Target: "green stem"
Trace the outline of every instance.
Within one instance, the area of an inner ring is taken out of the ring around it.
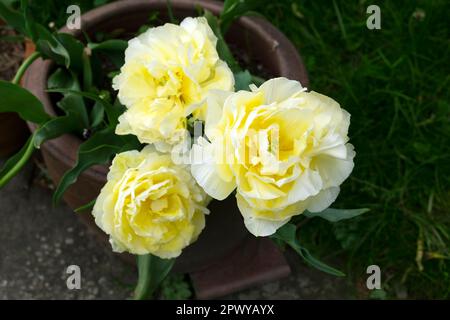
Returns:
[[[137,257],[137,263],[139,276],[137,285],[134,292],[134,300],[143,300],[148,299],[151,292],[150,286],[151,286],[152,275],[149,271],[152,267],[151,263],[153,258],[152,255],[142,255]]]
[[[17,72],[12,81],[13,84],[19,84],[20,81],[23,75],[31,64],[38,58],[40,57],[40,53],[38,52],[33,52],[29,57],[25,59],[17,71]]]
[[[167,6],[169,18],[169,21],[174,24],[178,24],[177,20],[174,18],[171,2],[170,0],[165,1],[167,2]]]
[[[138,274],[139,272],[138,282],[134,294],[134,300],[142,300],[151,298],[155,291],[161,283],[166,277],[174,265],[175,259],[163,259],[153,255],[148,254],[146,255],[138,255],[137,258]]]
[[[3,186],[19,172],[27,162],[33,153],[34,149],[34,133],[29,139],[22,154],[15,164],[0,178],[0,188]]]

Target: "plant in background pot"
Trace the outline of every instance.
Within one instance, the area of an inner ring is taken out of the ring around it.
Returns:
[[[7,80],[12,79],[22,60],[23,52],[23,38],[16,36],[9,26],[5,25],[4,21],[0,19],[0,50],[2,54],[0,57],[0,79]],[[0,158],[7,157],[20,149],[29,136],[29,131],[25,122],[14,113],[0,113]]]
[[[59,1],[56,7],[54,1],[34,1],[30,2],[30,7],[37,21],[43,25],[50,25],[54,28],[63,26],[67,17],[66,11],[61,9],[73,4],[79,5],[83,12],[110,1],[95,1],[91,0],[73,1]],[[0,157],[6,157],[12,154],[21,148],[28,138],[30,133],[25,122],[14,113],[0,113]],[[33,42],[21,35],[14,35],[9,32],[4,34],[0,31],[0,41],[5,44],[0,48],[4,51],[7,44],[6,50],[11,51],[19,47],[24,60],[31,55],[35,50]],[[20,7],[20,0],[0,0],[0,6],[4,12],[9,8],[16,8]],[[10,31],[10,26],[4,25],[4,21],[0,18],[0,28],[5,31]],[[10,72],[4,72],[4,78],[0,73],[0,79],[7,80],[11,80]],[[10,64],[11,62],[6,59],[11,56],[6,56],[0,63]],[[22,58],[17,56],[12,59]]]
[[[113,3],[84,14],[81,19],[82,30],[52,32],[34,20],[26,1],[22,1],[20,12],[1,7],[0,16],[35,43],[37,51],[27,59],[19,70],[14,83],[0,82],[0,112],[15,112],[28,123],[33,132],[25,147],[7,162],[0,172],[0,187],[8,182],[23,166],[36,148],[41,148],[50,173],[57,185],[54,195],[55,204],[63,197],[75,211],[85,211],[80,218],[97,231],[101,238],[110,242],[114,251],[136,255],[139,277],[134,298],[148,298],[173,267],[185,272],[204,268],[238,247],[249,234],[259,237],[268,237],[290,246],[310,265],[341,277],[343,273],[315,259],[298,241],[297,226],[299,218],[319,216],[334,222],[364,213],[365,209],[341,210],[328,208],[338,195],[340,185],[352,172],[354,152],[348,141],[349,114],[330,98],[306,89],[307,77],[297,52],[284,36],[262,19],[239,18],[252,10],[259,2],[228,0],[223,4],[210,1],[191,2],[179,0],[166,7],[166,1],[135,1]],[[172,22],[143,28],[152,12],[158,12],[157,20]],[[16,84],[28,67],[23,89]],[[95,40],[100,31],[107,39],[100,42]]]

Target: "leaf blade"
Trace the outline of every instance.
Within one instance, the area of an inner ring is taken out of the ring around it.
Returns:
[[[76,120],[78,119],[76,117],[68,115],[50,119],[35,131],[34,147],[39,148],[41,144],[48,140],[58,137],[63,134],[68,133],[78,128],[79,123]]]
[[[118,118],[123,111],[123,109],[118,108],[113,105],[101,97],[91,93],[74,90],[60,88],[56,89],[46,90],[49,92],[57,92],[65,94],[71,93],[77,95],[81,96],[102,104],[104,106],[105,112],[109,121],[109,125],[112,127],[116,126],[118,122]]]
[[[234,74],[235,82],[235,89],[236,91],[243,90],[249,90],[249,86],[253,83],[253,79],[251,74],[250,74],[248,70],[243,71],[239,72],[238,72]]]
[[[288,245],[302,257],[305,262],[311,266],[316,268],[319,270],[329,274],[341,277],[345,276],[345,274],[339,270],[324,263],[311,255],[307,249],[301,246],[296,235],[297,229],[295,225],[291,223],[287,223],[276,232],[272,237],[276,239],[286,243]]]
[[[0,0],[0,16],[7,24],[11,26],[15,29],[20,33],[23,34],[27,34],[26,30],[25,21],[25,20],[23,16],[20,12],[14,10],[9,7],[4,3]]]
[[[89,43],[88,46],[91,50],[95,51],[97,50],[114,51],[118,51],[122,52],[126,50],[128,46],[128,42],[124,40],[116,39],[112,39],[97,43]]]
[[[307,217],[311,218],[316,217],[320,217],[331,222],[336,222],[348,219],[361,215],[371,210],[367,208],[353,209],[339,209],[327,208],[321,212],[317,212],[313,213],[308,211],[304,213]]]
[[[32,94],[28,90],[24,89],[18,85],[1,80],[0,81],[0,102],[0,112],[15,112],[24,120],[39,124],[43,123],[51,118],[45,111],[41,102]]]
[[[114,132],[114,128],[109,127],[97,132],[88,140],[81,144],[78,153],[77,160],[73,168],[66,172],[60,181],[53,195],[53,203],[55,204],[59,202],[65,192],[72,184],[76,182],[80,174],[81,174],[91,166],[95,165],[108,163],[115,154],[129,150],[138,148],[139,144],[134,136],[117,136]]]
[[[207,20],[209,25],[213,31],[217,38],[217,51],[221,59],[225,61],[233,72],[238,72],[242,70],[230,50],[223,36],[222,30],[219,21],[217,17],[209,11],[205,10],[204,16]]]
[[[90,209],[94,206],[97,199],[94,199],[92,200],[84,205],[83,205],[79,207],[74,210],[77,213],[82,212],[86,210]]]

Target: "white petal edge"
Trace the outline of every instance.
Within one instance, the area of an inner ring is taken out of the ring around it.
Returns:
[[[316,161],[317,169],[320,173],[323,180],[323,187],[326,188],[334,186],[338,186],[344,182],[348,177],[351,173],[354,167],[354,161],[355,153],[353,145],[347,142],[346,146],[347,150],[347,158],[343,160],[343,159],[334,158],[329,156],[321,156],[317,157]]]
[[[265,99],[267,104],[275,102],[279,103],[286,100],[299,93],[307,89],[302,87],[301,83],[295,80],[290,80],[283,77],[271,79],[264,83],[259,87],[259,91],[263,91],[265,95]]]
[[[197,182],[204,190],[208,195],[217,200],[223,200],[229,196],[236,187],[236,183],[234,179],[227,181],[223,180],[217,170],[218,163],[216,164],[214,156],[212,153],[212,145],[207,142],[204,138],[199,138],[198,143],[194,144],[191,151],[191,159],[193,159],[191,166],[191,174]],[[200,159],[200,161],[195,161],[195,159]]]
[[[307,209],[308,211],[313,212],[320,212],[328,208],[336,199],[340,191],[340,187],[330,187],[332,188],[328,188],[321,191],[316,195],[308,199],[309,203]]]
[[[206,100],[207,105],[207,109],[205,123],[205,132],[206,136],[210,137],[214,136],[214,130],[222,117],[222,112],[225,101],[232,93],[232,92],[221,90],[209,90]]]
[[[237,204],[240,211],[244,219],[244,223],[248,231],[255,236],[260,237],[264,237],[269,236],[273,234],[282,226],[288,222],[290,218],[284,220],[278,221],[274,221],[256,218],[255,215],[254,209],[250,207],[245,199],[241,197],[238,193],[236,196],[237,200]]]

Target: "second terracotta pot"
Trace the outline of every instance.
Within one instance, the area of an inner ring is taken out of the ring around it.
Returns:
[[[259,63],[273,76],[282,76],[300,81],[304,85],[308,84],[307,74],[301,59],[295,48],[287,38],[271,24],[260,18],[246,18],[238,19],[227,34],[227,41]],[[214,201],[209,206],[211,213],[206,220],[206,227],[196,243],[187,248],[177,260],[175,270],[181,272],[198,271],[221,259],[241,245],[248,235],[234,197],[230,197],[225,201],[220,202]],[[161,19],[168,21],[166,0],[148,1],[118,1],[91,11],[82,16],[82,29],[90,35],[98,31],[109,32],[118,29],[124,29],[129,32],[135,32],[145,23],[152,12],[158,11]],[[52,179],[57,183],[65,172],[74,165],[81,139],[73,135],[66,135],[47,142],[42,146],[42,153]],[[94,166],[83,173],[78,180],[66,193],[64,198],[71,208],[78,208],[95,198],[106,181],[107,166]],[[47,112],[55,115],[55,108],[46,90],[48,78],[54,66],[50,61],[37,60],[29,69],[23,81],[24,86],[39,98],[43,103]],[[185,17],[197,15],[196,7],[199,6],[217,14],[222,10],[222,3],[214,1],[204,0],[189,1],[185,0],[171,0],[173,13],[180,20]],[[88,212],[78,216],[107,244],[107,236],[96,227],[92,217]],[[35,130],[35,126],[30,123],[30,129]],[[75,36],[81,36],[81,32],[76,32]]]

